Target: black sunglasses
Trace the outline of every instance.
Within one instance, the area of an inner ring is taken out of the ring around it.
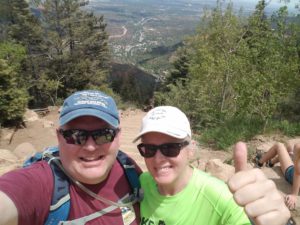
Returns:
[[[180,152],[183,148],[189,144],[188,140],[180,143],[167,143],[160,145],[146,144],[142,143],[138,145],[137,146],[138,149],[140,153],[143,157],[148,158],[152,157],[156,154],[157,150],[161,150],[160,151],[164,156],[169,157],[174,157],[178,156]]]
[[[107,143],[112,142],[119,131],[121,129],[103,128],[105,129],[101,129],[90,131],[78,129],[71,129],[67,130],[59,129],[59,132],[64,138],[68,144],[83,145],[85,144],[88,139],[89,136],[92,136],[93,139],[97,145],[99,145]]]

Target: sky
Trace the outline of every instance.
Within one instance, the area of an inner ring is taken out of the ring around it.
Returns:
[[[285,5],[285,2],[289,2],[287,3],[288,9],[290,14],[298,14],[300,11],[299,9],[295,9],[295,5],[299,3],[300,3],[300,0],[265,0],[270,3],[269,4],[266,8],[268,12],[272,12],[278,10],[280,7]],[[234,8],[238,9],[242,7],[244,11],[252,12],[255,8],[255,5],[260,1],[258,0],[230,0],[233,2]],[[218,1],[216,0],[117,0],[119,2],[129,2],[134,3],[135,1],[138,2],[157,2],[164,1],[164,3],[168,2],[169,1],[175,1],[189,3],[193,4],[194,3],[201,3],[206,4],[204,3],[209,3],[209,5],[213,5],[211,4]],[[116,0],[88,0],[91,2],[109,2],[116,1]],[[228,3],[231,1],[229,0],[220,0],[226,2],[224,3]]]

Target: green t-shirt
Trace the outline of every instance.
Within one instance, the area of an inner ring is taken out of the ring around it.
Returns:
[[[197,169],[194,169],[192,177],[187,186],[180,192],[173,196],[164,196],[159,194],[156,184],[151,175],[147,171],[140,176],[141,185],[144,191],[144,198],[141,204],[141,225],[252,225],[242,208],[237,205],[233,199],[232,195],[227,186],[224,182]]]

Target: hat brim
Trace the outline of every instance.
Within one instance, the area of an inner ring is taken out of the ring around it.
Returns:
[[[107,113],[96,109],[90,108],[86,108],[84,109],[80,109],[74,110],[68,113],[61,117],[60,116],[59,122],[60,126],[62,126],[66,124],[72,120],[82,116],[91,116],[96,117],[106,122],[112,126],[116,128],[119,126],[119,120],[116,118]]]
[[[172,137],[179,139],[183,139],[189,136],[185,131],[178,130],[170,128],[168,131],[165,127],[151,126],[149,126],[144,129],[136,136],[132,142],[134,143],[140,139],[141,137],[147,133],[154,132],[165,134]]]

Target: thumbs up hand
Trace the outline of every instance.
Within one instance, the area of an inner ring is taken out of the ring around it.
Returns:
[[[285,225],[290,217],[290,212],[285,205],[283,197],[276,188],[275,183],[266,177],[260,169],[255,169],[247,170],[247,149],[246,144],[242,142],[238,142],[235,146],[234,151],[234,160],[236,173],[229,179],[228,184],[230,190],[233,194],[234,199],[239,206],[243,207],[250,220],[256,225]]]

